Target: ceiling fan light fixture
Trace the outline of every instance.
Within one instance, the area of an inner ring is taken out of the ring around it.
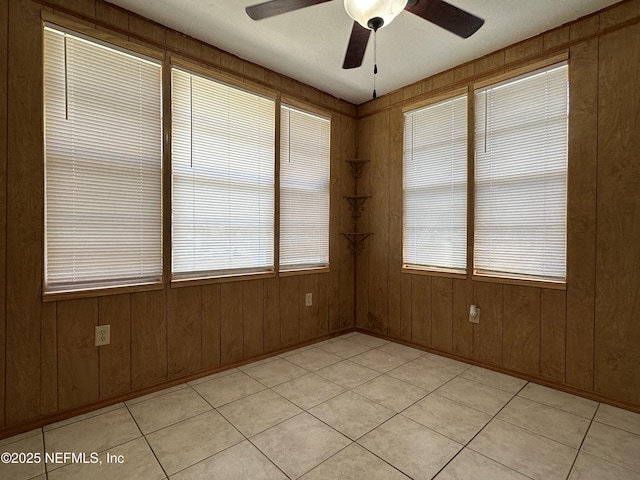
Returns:
[[[379,28],[386,26],[400,13],[402,12],[407,4],[407,0],[344,0],[344,7],[349,16],[363,27],[372,30],[374,26],[370,25],[370,21],[377,18],[382,19],[382,24]]]

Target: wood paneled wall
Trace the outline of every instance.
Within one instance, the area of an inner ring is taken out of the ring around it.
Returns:
[[[354,158],[356,141],[356,107],[320,91],[199,42],[99,0],[56,0],[52,1],[8,0],[0,4],[0,433],[39,418],[182,377],[206,369],[246,359],[354,326],[353,259],[338,232],[352,220],[342,195],[353,194],[354,183],[345,160]],[[330,272],[249,280],[171,288],[168,284],[158,290],[46,302],[42,302],[43,254],[43,182],[42,10],[65,16],[138,43],[152,45],[194,60],[245,81],[266,87],[332,112],[331,149]],[[111,345],[94,347],[94,326],[101,324],[111,324]],[[305,293],[313,293],[313,307],[305,307]]]
[[[640,76],[640,0],[630,0],[419,82],[358,107],[358,156],[372,160],[359,185],[360,193],[372,195],[363,227],[375,232],[357,263],[357,326],[417,344],[594,393],[640,407],[640,300],[640,96],[637,83]],[[568,188],[567,291],[529,286],[448,278],[402,272],[402,107],[467,85],[534,62],[563,52],[570,55],[569,183]],[[473,303],[482,310],[479,325],[468,322],[468,308]]]

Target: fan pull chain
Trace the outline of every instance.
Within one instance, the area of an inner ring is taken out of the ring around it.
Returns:
[[[377,28],[374,28],[374,67],[373,74],[374,72],[373,81],[373,99],[376,99],[377,95],[376,90],[376,76],[378,71],[377,64]]]

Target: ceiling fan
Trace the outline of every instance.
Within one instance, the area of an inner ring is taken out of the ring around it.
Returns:
[[[463,38],[467,38],[476,32],[483,24],[484,20],[469,13],[442,0],[344,0],[345,11],[354,21],[342,69],[349,69],[361,66],[371,31],[375,32],[380,28],[389,24],[397,15],[406,10]],[[332,0],[273,0],[247,7],[245,12],[254,20],[259,20],[311,6],[327,2]]]

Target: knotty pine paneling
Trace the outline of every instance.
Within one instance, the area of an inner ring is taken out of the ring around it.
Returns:
[[[99,347],[100,391],[100,398],[106,398],[129,391],[131,387],[131,298],[130,294],[122,294],[103,297],[99,298],[99,325],[110,325],[110,344]]]
[[[167,319],[168,373],[169,378],[179,377],[200,370],[202,366],[202,299],[200,286],[192,287],[170,288],[167,291]]]
[[[94,344],[95,334],[95,328],[98,324],[98,298],[88,298],[75,300],[61,301],[57,303],[58,342],[58,388],[59,406],[61,410],[67,409],[98,400],[99,396],[99,353]]]
[[[42,129],[43,125],[42,80],[42,47],[39,5],[21,0],[8,0],[8,7],[8,71],[6,203],[7,234],[6,239],[6,378],[6,424],[15,424],[40,415],[40,398],[41,312],[43,217],[43,148]]]
[[[596,235],[596,190],[598,159],[598,120],[597,111],[599,38],[571,46],[570,55],[569,82],[571,87],[569,118],[569,148],[567,214],[567,303],[566,369],[565,376],[567,383],[586,389],[593,389],[595,273]]]
[[[511,285],[503,285],[503,365],[513,370],[535,375],[539,374],[540,330],[540,288]]]
[[[6,320],[6,263],[7,200],[6,196],[7,174],[7,139],[8,95],[7,91],[8,69],[8,19],[9,15],[8,2],[1,2],[0,7],[0,406],[5,405],[5,384],[4,380],[6,340],[5,334]],[[0,427],[5,424],[5,413],[4,408],[0,408]]]
[[[640,220],[640,163],[639,159],[640,145],[640,90],[636,87],[640,74],[640,24],[637,23],[600,37],[598,115],[598,167],[596,281],[595,314],[595,349],[594,386],[596,391],[640,405],[640,322],[637,315],[640,310]]]

